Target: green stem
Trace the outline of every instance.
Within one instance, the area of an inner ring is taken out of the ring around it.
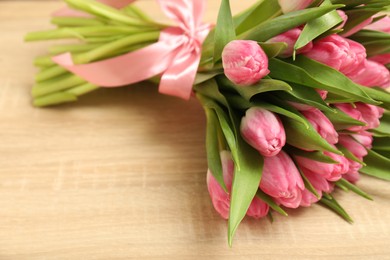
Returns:
[[[70,89],[65,91],[67,93],[68,93],[72,94],[76,96],[80,96],[93,91],[99,88],[99,87],[93,84],[89,83],[86,83],[81,85]]]
[[[46,56],[42,56],[35,58],[34,63],[35,66],[40,67],[49,67],[55,65],[55,64],[52,60],[50,55],[44,55]]]
[[[123,23],[123,24],[143,27],[145,26],[145,22],[133,18],[126,15],[119,10],[98,2],[90,0],[82,0],[84,1],[76,0],[64,0],[68,5],[76,9],[101,17],[111,20]]]
[[[74,55],[73,59],[76,64],[81,64],[88,63],[94,60],[98,60],[109,55],[116,52],[116,50],[129,46],[139,44],[145,42],[155,41],[158,39],[160,32],[147,32],[145,33],[141,33],[136,35],[132,35],[118,40],[101,46],[88,52]]]
[[[56,93],[42,97],[38,98],[33,101],[33,105],[37,107],[41,107],[59,104],[69,102],[77,101],[77,97],[74,95],[69,93],[63,92],[58,92],[60,93]]]
[[[56,55],[67,52],[76,53],[78,53],[88,51],[94,48],[96,48],[102,45],[104,43],[86,43],[84,44],[75,44],[59,45],[50,47],[49,50],[50,54]]]
[[[54,65],[54,66],[46,68],[45,68],[37,74],[35,78],[36,82],[42,82],[50,79],[64,74],[68,72],[66,69],[57,65]]]
[[[96,18],[92,18],[74,17],[54,17],[51,19],[51,23],[60,27],[70,27],[97,26],[101,26],[105,24],[104,22],[99,20]]]
[[[85,84],[85,80],[75,75],[69,73],[63,76],[51,79],[44,82],[38,83],[32,88],[32,96],[35,98],[43,96],[63,90],[71,88],[78,85]]]

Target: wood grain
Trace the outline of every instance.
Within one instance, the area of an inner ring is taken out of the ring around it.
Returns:
[[[203,112],[196,100],[185,102],[178,99],[157,94],[156,87],[146,84],[125,88],[98,91],[73,104],[44,109],[32,108],[29,93],[36,70],[32,65],[33,57],[44,53],[48,45],[40,43],[24,44],[22,39],[26,32],[49,27],[48,15],[62,5],[56,1],[0,1],[0,8],[0,253],[0,260],[42,259],[309,259],[390,259],[390,191],[388,183],[367,176],[358,184],[376,199],[371,203],[353,194],[337,192],[336,196],[356,222],[351,225],[326,209],[319,206],[291,211],[288,218],[275,215],[275,221],[272,225],[267,219],[259,220],[246,219],[239,228],[232,248],[227,247],[227,225],[213,210],[207,191],[205,179],[206,165],[204,142],[205,122]],[[219,0],[209,0],[208,20],[214,20]],[[232,4],[237,11],[254,2],[233,0]],[[139,3],[157,14],[157,9],[148,6],[151,1]]]

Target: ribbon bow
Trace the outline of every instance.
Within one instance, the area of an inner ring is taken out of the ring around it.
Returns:
[[[104,87],[117,87],[131,84],[145,80],[157,75],[162,74],[158,92],[165,94],[180,97],[184,99],[189,99],[201,56],[201,47],[210,30],[210,25],[202,23],[201,19],[204,12],[205,4],[205,0],[157,0],[164,13],[179,25],[175,27],[169,27],[161,32],[158,42],[133,52],[116,57],[96,62],[85,64],[74,64],[70,53],[66,53],[53,57],[53,61],[75,74],[93,84]],[[132,0],[127,0],[129,4]]]

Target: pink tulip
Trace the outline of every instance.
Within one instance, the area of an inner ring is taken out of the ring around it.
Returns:
[[[348,160],[349,164],[349,170],[345,175],[344,173],[343,178],[349,181],[350,182],[355,183],[360,179],[360,175],[359,171],[362,167],[363,166],[359,163],[351,160]]]
[[[222,218],[227,219],[228,219],[229,215],[230,203],[230,198],[229,194],[225,192],[214,177],[210,171],[211,170],[208,170],[207,175],[207,183],[208,189],[212,202],[213,205],[216,211],[220,214]]]
[[[301,202],[302,196],[302,192],[304,189],[304,184],[299,172],[291,158],[282,150],[278,155],[271,157],[264,157],[264,165],[262,177],[260,184],[260,188],[266,193],[274,198],[276,202],[290,208],[297,208]]]
[[[328,152],[323,153],[339,163],[335,164],[331,164],[317,161],[310,159],[304,157],[296,156],[296,160],[301,168],[314,172],[320,175],[329,181],[335,181],[339,180],[342,176],[344,174],[349,171],[349,164],[346,158],[343,156]]]
[[[315,190],[316,190],[320,197],[322,197],[322,192],[325,192],[330,193],[333,189],[332,185],[323,177],[319,174],[317,174],[311,171],[306,169],[302,169],[302,170],[304,174]],[[302,194],[302,200],[300,206],[307,207],[308,207],[319,200],[316,196],[306,189],[305,189]]]
[[[379,119],[381,118],[384,112],[383,108],[368,104],[359,102],[355,104],[356,108],[361,114],[363,118],[363,120],[367,125],[368,126],[364,128],[364,130],[369,129],[374,129],[378,127],[380,123]]]
[[[314,0],[278,0],[278,2],[284,14],[294,11],[303,9],[310,5],[313,1]]]
[[[348,19],[348,17],[345,13],[345,12],[341,10],[337,10],[338,15],[339,14],[343,21],[336,29],[342,29],[346,23]]]
[[[349,41],[339,35],[333,34],[315,42],[312,49],[308,52],[303,54],[306,56],[333,68],[343,73],[353,71],[360,63],[360,56],[357,56],[355,52],[357,49],[358,43],[354,43],[352,49]],[[359,50],[360,53],[360,47]]]
[[[377,86],[380,87],[387,87],[390,83],[390,73],[388,69],[383,65],[374,61],[370,60],[367,60],[363,63],[361,72],[360,72],[356,74],[350,74],[348,75],[350,79],[359,84],[362,85],[369,87]]]
[[[278,116],[271,112],[267,110],[257,107],[252,107],[246,111],[246,115],[242,118],[241,123],[241,133],[243,137],[249,144],[260,152],[264,156],[273,156],[279,153],[286,142],[286,136],[284,128]]]
[[[231,153],[227,151],[222,151],[220,154],[222,166],[223,174],[223,179],[227,189],[229,193],[225,192],[212,174],[210,170],[208,170],[207,175],[207,183],[208,189],[213,205],[215,209],[224,219],[228,219],[229,215],[230,205],[230,193],[232,185],[234,170],[234,163],[231,156]],[[267,215],[269,210],[269,206],[259,198],[255,197],[252,201],[246,215],[256,218],[260,218]]]
[[[302,31],[302,30],[298,28],[294,28],[270,39],[266,42],[272,42],[270,43],[279,42],[283,42],[287,44],[287,48],[281,53],[277,56],[284,58],[290,57],[293,55],[294,47],[294,46],[298,39]],[[310,43],[309,43],[303,47],[297,50],[297,54],[302,53],[304,53],[310,51],[313,45],[311,41]]]
[[[311,110],[301,111],[301,112],[306,118],[314,128],[321,136],[322,137],[331,144],[336,144],[338,141],[338,134],[333,125],[327,117],[318,109],[315,109]]]
[[[373,137],[372,133],[365,131],[361,131],[361,132],[354,134],[351,135],[355,140],[361,144],[367,149],[371,149],[372,147]]]
[[[222,55],[222,59],[225,76],[234,83],[238,85],[252,85],[258,82],[258,81],[269,73],[268,66],[268,59],[266,55],[257,42],[253,41],[245,40],[234,40],[227,44],[224,49]]]
[[[367,19],[361,23],[357,25],[347,32],[343,33],[340,34],[344,37],[348,37],[354,34],[362,29],[368,25],[373,21],[373,18],[371,17]]]
[[[339,139],[339,143],[346,148],[356,157],[361,160],[363,159],[363,157],[367,155],[367,151],[365,147],[350,136],[346,135],[340,135]]]
[[[354,119],[355,119],[364,123],[366,123],[360,111],[354,107],[350,104],[346,103],[342,103],[338,104],[335,104],[336,109],[337,108]],[[365,126],[353,126],[346,129],[352,131],[354,132],[358,132],[361,131],[365,129]]]
[[[257,219],[261,218],[267,215],[269,211],[269,206],[265,202],[260,199],[256,197],[252,200],[252,201],[249,208],[246,213],[247,215]]]
[[[385,65],[390,64],[390,53],[386,53],[384,54],[380,54],[370,57],[369,60],[372,61],[376,62],[380,64]]]
[[[390,17],[388,16],[385,17],[379,20],[378,21],[366,26],[365,29],[367,29],[372,30],[385,32],[390,33]]]
[[[210,170],[208,170],[207,175],[207,183],[208,189],[213,205],[215,209],[224,219],[228,219],[229,215],[230,203],[230,195],[224,191],[212,174]],[[234,170],[234,164],[232,159],[230,153],[226,151],[221,151],[221,160],[223,172],[223,179],[228,191],[230,192],[231,188]]]
[[[352,55],[353,59],[352,63],[345,67],[341,68],[341,72],[348,76],[348,77],[356,75],[362,72],[364,68],[364,64],[366,60],[367,55],[365,47],[361,44],[355,41],[349,39],[345,39],[348,43],[350,47],[351,54],[349,55]]]

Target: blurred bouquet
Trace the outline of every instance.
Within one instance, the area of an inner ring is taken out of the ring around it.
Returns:
[[[153,20],[128,0],[105,1],[81,0],[65,0],[69,7],[55,13],[52,21],[58,28],[53,30],[31,33],[26,36],[27,41],[76,38],[74,43],[52,46],[47,56],[36,58],[35,63],[40,69],[32,93],[34,106],[47,106],[76,100],[80,96],[101,87],[118,87],[149,79],[159,84],[159,92],[187,99],[194,95],[205,109],[207,120],[206,146],[209,169],[207,173],[207,185],[214,207],[223,218],[228,219],[228,236],[230,245],[238,225],[246,215],[256,218],[268,216],[274,211],[287,216],[283,208],[308,207],[317,201],[330,208],[351,223],[350,217],[332,195],[335,188],[354,192],[368,199],[371,197],[355,185],[361,173],[390,181],[390,95],[386,90],[390,85],[390,19],[386,14],[390,6],[390,0],[260,0],[248,9],[233,17],[228,0],[222,0],[216,26],[201,23],[206,2],[199,0],[158,0],[161,9],[175,24],[167,25]]]

